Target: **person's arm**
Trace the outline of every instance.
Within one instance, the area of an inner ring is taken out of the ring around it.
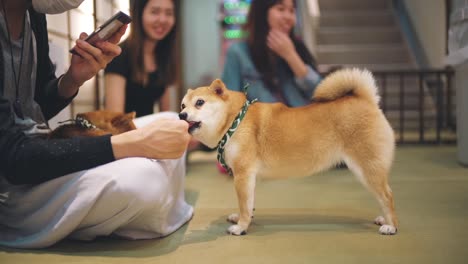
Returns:
[[[108,135],[97,137],[88,137],[65,139],[55,139],[49,140],[36,137],[32,138],[25,135],[22,131],[15,129],[11,103],[4,98],[0,96],[0,154],[0,174],[5,176],[11,184],[38,184],[71,173],[95,167],[119,159],[129,157],[143,157],[157,159],[168,159],[179,158],[184,154],[191,137],[188,131],[188,123],[178,119],[161,119],[147,126],[115,136]]]
[[[125,95],[126,79],[121,75],[113,73],[105,73],[105,109],[108,110],[118,112],[125,112]]]
[[[106,136],[91,138],[78,138],[58,140],[47,140],[36,137],[34,138],[26,136],[23,132],[15,128],[11,102],[0,96],[0,174],[4,175],[9,182],[13,184],[37,184],[69,173],[91,168],[114,160],[112,148],[110,140],[110,136]]]
[[[177,119],[163,118],[141,128],[111,137],[112,147],[115,158],[118,159],[130,157],[144,157],[156,159],[169,159],[180,158],[186,150],[191,137],[188,131],[188,123],[185,121]]]
[[[278,30],[271,30],[267,37],[267,46],[275,53],[286,61],[293,72],[295,77],[302,78],[306,76],[307,72],[306,65],[300,57],[296,50],[292,41],[288,35]]]
[[[76,42],[75,50],[79,55],[72,55],[71,63],[69,69],[62,77],[59,83],[58,92],[62,98],[69,98],[76,94],[79,88],[83,83],[96,75],[100,70],[105,68],[110,61],[121,53],[121,48],[117,44],[126,31],[127,26],[125,25],[107,41],[98,42],[95,47],[83,40],[87,37],[87,33],[81,33],[80,38]]]
[[[45,15],[30,10],[32,26],[37,40],[37,51],[38,70],[35,99],[40,106],[45,118],[49,119],[53,117],[70,103],[76,95],[81,84],[96,75],[98,71],[104,67],[113,58],[120,53],[120,48],[116,45],[126,30],[126,26],[123,27],[107,41],[99,43],[97,48],[81,40],[86,37],[86,33],[81,34],[77,44],[77,49],[83,57],[73,55],[70,67],[66,73],[57,79],[55,75],[55,69],[49,57],[49,52],[47,32],[47,25]]]
[[[31,24],[36,39],[37,49],[37,66],[35,100],[41,107],[44,117],[48,120],[57,114],[71,102],[74,96],[67,98],[62,98],[58,93],[58,85],[59,79],[57,79],[55,72],[55,67],[49,57],[49,48],[47,28],[47,23],[45,15],[34,11],[33,9],[29,9]]]
[[[312,97],[313,94],[318,85],[322,80],[322,76],[309,65],[306,65],[307,72],[305,76],[301,78],[299,77],[295,77],[295,81],[296,83],[303,91],[309,98]]]
[[[322,78],[318,72],[314,70],[311,66],[306,64],[301,58],[298,53],[292,41],[289,36],[282,32],[275,30],[271,30],[267,38],[267,46],[274,52],[279,56],[284,59],[291,69],[295,77],[295,81],[305,94],[310,97],[314,92],[316,87]]]
[[[113,152],[109,136],[89,138],[78,138],[58,140],[45,140],[40,138],[26,136],[23,132],[16,128],[11,103],[5,98],[0,97],[0,162],[0,170],[12,184],[36,184],[70,173],[86,169],[109,162],[114,160]],[[69,102],[77,92],[80,84],[91,78],[114,57],[119,54],[121,48],[116,45],[125,31],[125,26],[108,41],[99,43],[97,48],[79,39],[76,50],[82,57],[73,54],[70,69],[59,79],[55,78],[55,74],[48,53],[47,33],[44,15],[31,12],[32,24],[37,40],[38,75],[35,100],[39,103],[46,118],[50,118]],[[84,38],[87,34],[83,34],[79,37]]]
[[[165,111],[169,111],[171,110],[171,106],[173,90],[174,89],[173,86],[170,86],[165,89],[165,90],[159,101],[159,109],[161,112]]]

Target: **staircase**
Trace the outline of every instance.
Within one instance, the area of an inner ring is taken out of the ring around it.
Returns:
[[[319,0],[319,6],[321,14],[320,19],[320,25],[317,38],[317,56],[320,63],[320,69],[326,69],[334,65],[363,67],[373,70],[404,69],[414,68],[411,56],[402,37],[399,27],[392,11],[391,0]]]
[[[416,64],[404,39],[397,20],[393,11],[391,0],[319,0],[320,17],[316,43],[316,53],[320,71],[325,72],[333,66],[366,68],[374,72],[383,71],[396,71],[416,69]],[[405,77],[401,82],[398,75],[390,75],[385,81],[386,91],[379,90],[385,105],[385,114],[397,133],[403,125],[405,130],[417,131],[420,127],[419,110],[419,93],[420,89],[418,76]],[[424,128],[430,128],[435,126],[435,120],[436,116],[434,103],[424,81],[423,86]],[[400,85],[403,81],[404,86],[403,95],[403,106],[400,96]],[[384,82],[376,76],[380,90]],[[403,109],[403,120],[400,110]]]

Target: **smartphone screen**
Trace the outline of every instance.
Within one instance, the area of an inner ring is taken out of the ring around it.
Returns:
[[[124,25],[130,23],[132,19],[127,15],[120,11],[113,16],[102,25],[99,27],[84,40],[94,46],[98,41],[104,41],[108,39]],[[74,54],[79,55],[73,48],[69,51]]]

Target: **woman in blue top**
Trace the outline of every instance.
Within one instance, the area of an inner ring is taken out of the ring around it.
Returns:
[[[254,0],[251,4],[245,28],[249,35],[246,41],[232,44],[227,51],[222,79],[229,89],[241,91],[245,85],[249,83],[248,100],[256,98],[264,102],[281,102],[291,107],[303,106],[309,103],[315,89],[322,78],[316,68],[314,58],[303,43],[294,37],[293,30],[296,23],[296,4],[294,0]]]

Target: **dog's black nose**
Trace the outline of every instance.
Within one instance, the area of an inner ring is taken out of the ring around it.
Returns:
[[[187,120],[188,114],[186,112],[182,112],[180,113],[179,114],[179,118],[182,120]]]

